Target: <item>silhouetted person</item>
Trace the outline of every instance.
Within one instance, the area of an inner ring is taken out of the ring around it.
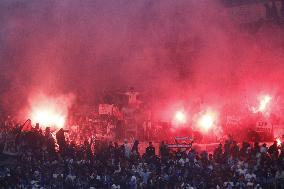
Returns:
[[[239,149],[240,151],[238,144],[237,146],[237,142],[235,141],[233,141],[232,144],[231,148],[231,152],[230,152],[233,157],[238,157],[239,153]]]
[[[260,152],[260,147],[258,142],[255,142],[254,144],[253,151],[254,155],[255,155]]]
[[[160,150],[160,154],[162,158],[165,157],[167,157],[169,154],[169,150],[167,146],[163,140],[161,143]]]
[[[132,108],[139,108],[139,107],[142,102],[142,101],[139,100],[140,93],[134,90],[134,87],[130,87],[129,91],[128,91],[124,93],[121,93],[127,96],[128,98],[128,106]]]
[[[138,149],[139,141],[137,140],[136,139],[131,150],[132,154],[135,156],[139,156],[139,149],[138,151],[139,147]]]
[[[61,153],[64,152],[64,151],[66,147],[66,142],[64,134],[64,132],[66,132],[66,130],[64,130],[62,127],[56,134],[56,139],[59,146],[59,150]]]
[[[270,146],[268,150],[269,154],[273,155],[277,158],[278,158],[279,152],[278,153],[278,148],[277,141],[274,141],[273,145]]]
[[[213,155],[216,162],[221,163],[222,159],[222,144],[220,143],[216,149],[214,151]]]
[[[149,145],[146,149],[146,154],[148,157],[152,157],[155,156],[155,149],[152,143],[153,142],[149,142]]]
[[[48,153],[52,154],[50,155],[52,156],[56,154],[55,147],[55,141],[51,133],[50,128],[51,127],[46,127],[45,134],[44,138],[45,137],[46,146]]]
[[[160,154],[162,162],[166,162],[169,156],[169,149],[167,145],[166,145],[164,141],[162,141],[160,147]]]

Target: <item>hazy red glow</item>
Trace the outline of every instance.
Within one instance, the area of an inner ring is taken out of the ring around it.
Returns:
[[[125,90],[131,86],[144,93],[148,98],[144,102],[154,96],[156,102],[162,99],[168,100],[174,98],[192,99],[204,94],[203,101],[216,101],[224,103],[229,100],[244,97],[243,91],[247,91],[251,95],[249,89],[258,90],[283,89],[283,31],[280,27],[262,24],[251,33],[232,20],[232,15],[226,15],[225,7],[218,1],[207,0],[201,1],[153,1],[143,0],[138,2],[120,1],[104,1],[48,2],[43,3],[35,0],[20,3],[20,8],[15,8],[15,1],[1,1],[1,16],[7,21],[0,24],[3,31],[1,35],[3,54],[1,58],[1,87],[3,92],[0,99],[8,111],[16,112],[27,106],[26,97],[34,89],[47,91],[52,94],[73,93],[81,99],[80,103],[93,104],[100,100],[104,90]]]
[[[1,28],[0,37],[1,60],[0,85],[0,108],[12,115],[25,113],[19,119],[24,120],[32,117],[34,123],[63,125],[68,111],[66,100],[58,102],[57,96],[72,92],[77,98],[73,106],[96,106],[107,95],[113,94],[114,91],[124,92],[131,86],[141,93],[141,99],[146,106],[151,107],[156,119],[174,124],[178,123],[180,127],[193,127],[197,130],[216,130],[219,125],[211,123],[213,118],[200,114],[208,104],[220,113],[215,117],[219,123],[225,114],[221,114],[221,107],[226,106],[226,115],[241,118],[247,111],[251,113],[262,112],[266,114],[276,111],[280,116],[284,114],[284,109],[279,107],[277,111],[272,107],[280,105],[279,99],[283,101],[284,87],[284,36],[283,27],[275,24],[260,22],[252,28],[234,21],[237,14],[231,15],[220,1],[205,0],[201,1],[174,1],[170,0],[156,1],[143,0],[139,1],[117,0],[103,1],[99,0],[85,1],[48,1],[42,2],[35,0],[23,1],[5,0],[0,2],[0,16],[6,20],[0,23]],[[36,91],[43,91],[49,97],[39,99],[29,96]],[[261,100],[257,98],[259,94],[270,94]],[[177,110],[185,110],[177,114]]]

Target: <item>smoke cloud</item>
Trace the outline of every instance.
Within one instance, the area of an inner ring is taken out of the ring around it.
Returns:
[[[283,30],[277,25],[260,25],[254,32],[250,32],[234,22],[230,15],[226,13],[225,9],[220,1],[204,0],[195,1],[185,0],[160,0],[156,1],[148,0],[135,1],[125,0],[96,0],[74,1],[64,0],[60,1],[50,0],[41,1],[1,0],[0,5],[0,82],[1,101],[5,110],[16,112],[29,103],[29,96],[37,91],[42,91],[48,95],[74,94],[81,103],[91,104],[100,101],[103,94],[109,91],[125,90],[129,87],[133,86],[155,101],[163,99],[201,97],[213,103],[229,97],[241,98],[245,92],[268,91],[278,92],[283,85],[283,49],[284,39]]]

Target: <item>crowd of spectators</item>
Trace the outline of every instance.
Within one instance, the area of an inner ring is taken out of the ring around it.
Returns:
[[[37,127],[27,131],[21,131],[21,128],[17,128],[1,130],[1,151],[5,152],[5,137],[13,135],[15,140],[15,145],[17,149],[17,154],[13,156],[1,154],[0,167],[0,188],[10,189],[23,188],[60,188],[97,189],[102,188],[119,189],[144,189],[148,188],[157,189],[215,189],[219,188],[232,189],[251,188],[253,189],[284,188],[284,148],[275,142],[270,146],[263,144],[256,143],[252,144],[245,142],[239,146],[233,139],[227,140],[224,144],[220,144],[213,152],[199,152],[193,149],[182,149],[170,150],[164,142],[161,142],[159,149],[156,149],[151,142],[143,154],[138,150],[139,141],[129,142],[126,140],[120,143],[108,141],[98,141],[94,139],[88,139],[81,145],[76,144],[75,142],[66,140],[63,129],[59,130],[56,134],[52,134],[48,128],[44,131]]]

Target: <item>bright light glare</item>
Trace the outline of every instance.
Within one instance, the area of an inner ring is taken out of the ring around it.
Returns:
[[[186,117],[185,113],[182,111],[178,111],[175,113],[174,120],[177,124],[185,124],[187,120]]]
[[[67,116],[67,106],[65,101],[60,98],[58,98],[48,97],[43,95],[41,96],[35,97],[30,100],[30,104],[29,117],[31,120],[33,125],[34,124],[39,123],[41,127],[47,127],[60,128],[64,127]]]
[[[206,131],[213,127],[215,120],[214,115],[210,113],[208,113],[201,115],[201,116],[198,121],[198,125],[202,128],[201,129]]]
[[[38,123],[42,126],[52,126],[60,128],[64,126],[65,122],[65,117],[62,115],[58,114],[55,110],[46,108],[40,108],[34,110],[31,115],[31,119],[33,123]]]
[[[265,95],[265,96],[261,98],[259,106],[259,110],[260,112],[264,112],[267,108],[267,105],[268,107],[270,100],[271,102],[271,97],[267,95]]]
[[[278,138],[276,138],[277,146],[281,146],[281,140]]]

